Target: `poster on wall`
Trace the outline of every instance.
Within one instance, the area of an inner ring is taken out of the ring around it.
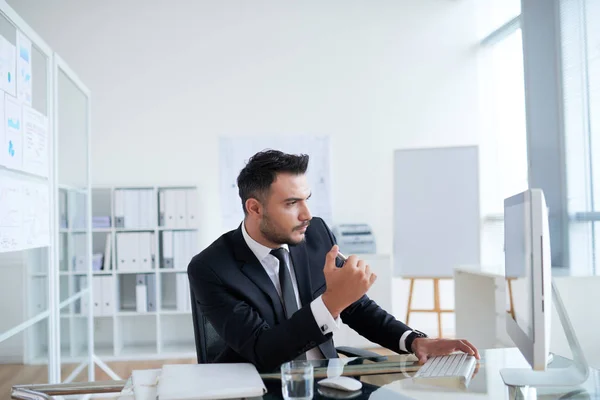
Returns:
[[[3,126],[5,138],[4,145],[2,151],[4,155],[4,165],[9,168],[21,170],[23,165],[23,151],[22,146],[23,142],[22,131],[22,111],[21,106],[15,99],[8,95],[5,95],[4,106],[4,113]]]
[[[32,58],[32,43],[21,31],[17,31],[17,98],[25,104],[32,106],[32,66],[31,62]]]
[[[18,180],[4,176],[0,176],[0,252],[16,251],[21,249],[23,246],[22,228],[21,224],[22,220],[21,208],[22,204],[21,190],[21,186]]]
[[[16,98],[16,78],[15,74],[16,68],[16,47],[3,37],[0,34],[0,89]]]
[[[239,196],[237,184],[237,177],[251,156],[260,151],[267,149],[275,149],[294,154],[308,154],[310,158],[306,175],[311,192],[311,198],[308,204],[312,215],[323,218],[327,224],[332,224],[332,209],[329,136],[295,136],[286,137],[276,136],[263,136],[259,137],[222,137],[219,144],[220,166],[220,199],[223,230],[236,229],[244,218],[241,200]]]
[[[28,106],[23,106],[23,170],[30,173],[44,177],[48,177],[49,165],[49,154],[48,121],[47,117]]]
[[[0,171],[0,252],[18,251],[31,248],[50,246],[50,191],[47,183],[18,179],[12,176],[7,175],[5,171]]]
[[[30,248],[48,246],[50,242],[50,224],[49,189],[47,184],[30,182],[23,182],[22,191],[22,230],[23,244],[24,248]]]
[[[0,90],[0,121],[2,121],[0,124],[0,166],[6,165],[6,159],[8,156],[8,148],[6,144],[6,137],[5,132],[6,130],[4,120],[5,120],[4,116],[5,110],[5,97],[4,93]]]

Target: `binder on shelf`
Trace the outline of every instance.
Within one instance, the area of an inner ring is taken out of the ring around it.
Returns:
[[[147,305],[148,301],[147,294],[146,278],[143,273],[136,275],[136,312],[148,312]]]
[[[159,190],[158,195],[158,204],[159,208],[158,219],[158,225],[162,227],[165,226],[166,210],[166,195],[165,190]]]
[[[114,301],[115,291],[115,279],[111,276],[102,276],[98,278],[100,278],[102,283],[102,299],[103,303],[102,308],[102,315],[112,315],[115,311]]]
[[[86,234],[73,234],[74,256],[74,270],[77,271],[83,272],[87,271],[86,259],[87,259],[86,255],[87,251]]]
[[[60,190],[59,193],[59,210],[60,214],[59,219],[59,228],[64,229],[68,228],[68,215],[67,208],[68,204],[67,193],[65,190]]]
[[[179,229],[186,228],[187,224],[186,195],[186,190],[173,190],[175,199],[175,205],[176,221],[174,227]]]
[[[125,228],[125,215],[124,210],[125,212],[124,195],[123,190],[114,190],[114,211],[115,219],[114,223],[116,228]]]
[[[193,228],[197,227],[198,223],[197,213],[198,211],[198,194],[196,189],[189,189],[185,191],[186,199],[186,228]]]
[[[173,233],[175,232],[169,231],[163,231],[162,234],[162,248],[163,268],[170,268],[168,269],[174,268],[174,242]]]
[[[176,275],[176,303],[178,311],[187,311],[190,307],[190,303],[189,299],[190,299],[188,288],[188,279],[186,274],[178,273]]]
[[[157,306],[156,302],[157,302],[156,280],[156,276],[153,274],[146,274],[145,279],[146,279],[147,297],[147,312],[153,312],[157,311]]]
[[[101,276],[94,276],[92,280],[93,284],[93,289],[92,287],[93,295],[93,315],[98,316],[104,315],[103,298],[104,283]]]
[[[111,266],[112,238],[112,233],[108,233],[106,236],[105,248],[104,252],[102,268],[105,272],[111,270]]]
[[[140,191],[140,205],[139,210],[140,214],[139,219],[139,224],[141,227],[148,228],[154,225],[153,224],[150,218],[152,210],[151,197],[153,191],[146,189]]]
[[[176,207],[177,203],[176,190],[170,189],[165,191],[165,227],[170,228],[177,228],[177,209]]]
[[[117,270],[121,271],[132,270],[129,266],[129,256],[127,251],[128,249],[128,239],[127,234],[120,233],[116,235],[116,242]]]
[[[124,191],[125,193],[125,228],[131,229],[132,228],[139,228],[139,211],[140,201],[139,190],[128,189]]]
[[[138,246],[139,268],[141,270],[152,270],[152,248],[153,234],[149,232],[141,232],[143,233],[131,234],[137,236]]]

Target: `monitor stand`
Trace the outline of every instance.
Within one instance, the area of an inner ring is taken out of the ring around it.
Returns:
[[[573,361],[568,367],[562,368],[548,368],[544,371],[538,371],[530,369],[519,369],[507,368],[499,371],[505,384],[509,386],[553,387],[579,385],[587,380],[589,373],[589,367],[586,360],[575,333],[555,283],[553,280],[552,285],[553,304],[555,304],[558,315],[573,356]]]

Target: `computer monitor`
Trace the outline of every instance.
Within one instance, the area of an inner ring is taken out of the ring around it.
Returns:
[[[548,358],[550,337],[551,295],[551,261],[547,208],[542,190],[532,189],[505,199],[504,210],[505,275],[508,279],[515,278],[523,282],[518,286],[526,289],[519,294],[519,304],[514,310],[514,318],[508,313],[506,320],[506,331],[534,370],[542,371],[546,369]]]
[[[542,189],[531,189],[505,199],[504,205],[505,274],[507,279],[515,278],[523,282],[518,287],[523,289],[517,296],[521,300],[514,311],[514,318],[507,313],[506,322],[507,332],[527,361],[532,369],[505,369],[500,372],[506,384],[516,386],[565,386],[579,384],[587,379],[588,367],[559,294],[552,280],[549,224],[548,219],[548,210]],[[574,357],[574,363],[568,368],[548,368],[552,307],[554,301],[556,308]]]

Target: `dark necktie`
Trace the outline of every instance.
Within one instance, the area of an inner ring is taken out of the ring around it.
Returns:
[[[272,249],[271,254],[279,260],[279,278],[281,289],[281,296],[282,298],[286,316],[288,319],[298,310],[298,306],[295,295],[289,268],[289,254],[287,250],[283,248]]]
[[[288,320],[298,309],[298,304],[296,300],[295,294],[289,268],[289,254],[287,250],[283,248],[272,249],[270,253],[279,260],[279,277],[281,289],[281,296],[283,301],[286,317]],[[306,354],[304,353],[296,358],[299,360],[306,360]]]

